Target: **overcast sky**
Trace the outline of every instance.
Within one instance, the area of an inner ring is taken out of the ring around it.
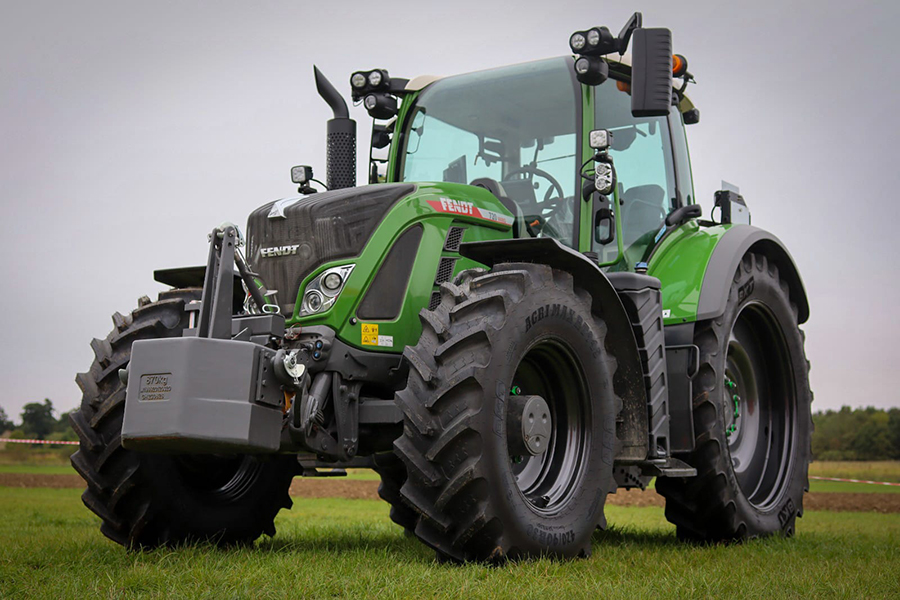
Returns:
[[[311,64],[316,63],[346,95],[352,70],[382,67],[397,76],[446,75],[567,53],[570,32],[605,23],[616,33],[635,9],[643,11],[645,25],[672,28],[676,51],[687,56],[698,83],[689,91],[703,118],[688,130],[697,192],[707,215],[721,179],[738,184],[752,211],[754,224],[779,235],[798,262],[810,299],[812,315],[806,329],[816,409],[853,405],[897,406],[898,269],[895,263],[900,179],[897,163],[900,128],[896,31],[900,9],[898,2],[640,2],[397,2],[14,2],[0,0],[0,225],[6,249],[0,299],[6,341],[0,350],[0,406],[17,419],[23,404],[49,397],[60,410],[74,409],[81,397],[73,376],[91,365],[90,339],[107,335],[112,311],[128,312],[142,294],[154,295],[164,287],[151,281],[153,269],[204,263],[207,231],[225,219],[243,224],[254,207],[295,192],[288,175],[291,164],[310,164],[324,177],[324,134],[330,111],[315,92]],[[363,132],[370,126],[364,111],[351,108]]]

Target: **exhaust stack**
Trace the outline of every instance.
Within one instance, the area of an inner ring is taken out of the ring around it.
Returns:
[[[347,104],[334,87],[318,68],[314,66],[315,81],[318,93],[329,105],[333,111],[335,117],[327,122],[326,186],[331,190],[352,187],[356,186],[356,122],[350,118]]]

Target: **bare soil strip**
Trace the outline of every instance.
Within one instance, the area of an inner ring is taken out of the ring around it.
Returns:
[[[892,513],[900,513],[900,494],[860,493],[820,493],[808,493],[804,498],[804,509],[811,510]],[[349,480],[340,478],[296,478],[291,484],[290,493],[294,497],[311,498],[378,499],[378,481]],[[79,475],[65,475],[0,473],[0,487],[84,488],[85,484]],[[620,490],[616,493],[607,498],[607,504],[619,506],[664,506],[664,499],[653,490]]]

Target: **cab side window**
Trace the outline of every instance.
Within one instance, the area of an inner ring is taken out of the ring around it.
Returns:
[[[630,263],[639,261],[663,225],[666,216],[677,204],[675,177],[670,130],[667,117],[654,117],[634,118],[631,113],[631,99],[626,86],[610,78],[596,89],[595,128],[610,130],[613,134],[613,143],[610,153],[613,158],[617,175],[619,197],[622,203],[619,208],[626,259]],[[603,252],[602,246],[594,249]]]

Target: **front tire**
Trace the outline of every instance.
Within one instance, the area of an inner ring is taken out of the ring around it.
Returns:
[[[488,560],[549,555],[566,558],[589,555],[592,533],[598,525],[604,525],[603,512],[606,495],[614,490],[612,470],[615,436],[614,419],[619,406],[612,387],[614,365],[605,348],[606,325],[592,310],[592,296],[576,286],[570,274],[543,265],[503,264],[486,273],[470,272],[458,279],[459,285],[443,284],[441,305],[434,311],[422,311],[423,333],[417,345],[404,351],[411,368],[407,387],[395,396],[405,415],[404,434],[395,441],[395,451],[406,465],[408,477],[401,490],[402,499],[419,514],[414,535],[437,551],[439,558],[458,561]],[[549,433],[543,451],[525,452],[509,419],[514,407],[524,403],[516,395],[542,398],[546,406],[522,418],[542,419]]]
[[[808,489],[808,466],[811,454],[811,398],[803,335],[798,326],[796,305],[790,301],[788,284],[780,278],[776,265],[759,254],[747,254],[735,273],[724,316],[697,324],[694,340],[700,351],[700,368],[694,379],[694,425],[696,438],[693,451],[685,460],[699,471],[695,478],[664,478],[657,480],[657,489],[666,499],[666,518],[675,525],[681,539],[712,541],[745,539],[778,534],[789,536],[794,534],[796,516],[802,516],[802,497]]]
[[[72,465],[89,484],[82,497],[84,504],[102,520],[101,532],[117,543],[130,548],[172,545],[192,541],[206,540],[225,545],[251,542],[264,533],[274,535],[274,517],[281,508],[291,508],[288,489],[298,466],[295,457],[275,457],[141,454],[123,448],[120,441],[126,388],[119,380],[118,373],[130,360],[132,344],[135,340],[180,337],[187,324],[184,303],[200,298],[199,289],[162,291],[157,302],[142,298],[140,307],[127,316],[116,313],[113,317],[115,328],[106,339],[92,341],[95,358],[89,372],[77,374],[76,380],[83,392],[81,408],[70,416],[70,421],[80,440],[79,450],[71,457]]]

